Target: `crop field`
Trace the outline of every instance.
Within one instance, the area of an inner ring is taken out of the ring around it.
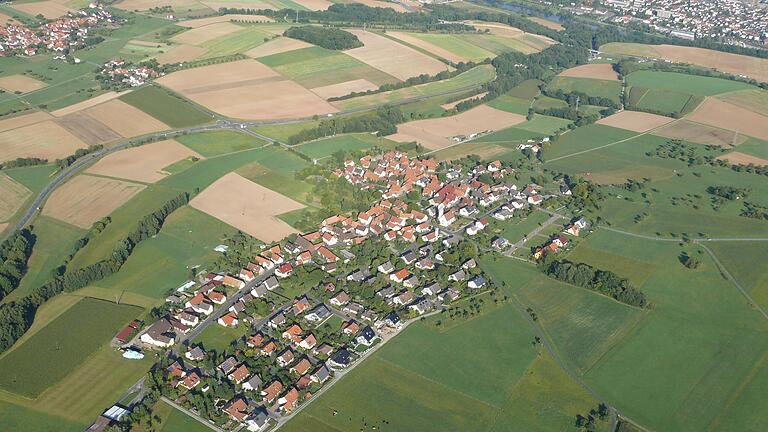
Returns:
[[[192,45],[177,45],[165,50],[162,54],[160,54],[155,57],[159,64],[170,64],[190,61],[195,60],[205,55],[208,51],[206,48]]]
[[[226,15],[217,15],[209,17],[187,20],[179,22],[178,25],[184,27],[197,28],[220,22],[231,22],[233,21],[251,23],[263,23],[274,22],[271,18],[264,16],[256,15],[228,14]]]
[[[37,157],[52,160],[73,154],[77,149],[87,147],[85,143],[51,120],[38,123],[0,132],[0,161],[7,161],[22,157]]]
[[[51,111],[50,115],[57,117],[63,117],[109,101],[131,92],[127,91],[119,93],[110,90],[109,92],[103,93],[97,96],[92,97],[86,100],[69,105],[63,108]],[[43,114],[45,112],[35,112],[34,115]],[[21,117],[26,117],[31,115],[25,115]]]
[[[259,61],[285,76],[308,88],[322,87],[334,84],[338,84],[356,80],[364,79],[377,86],[387,83],[397,83],[398,79],[368,65],[353,57],[340,52],[317,47],[310,47],[259,58]]]
[[[235,24],[228,22],[219,22],[204,26],[193,28],[177,35],[169,39],[173,42],[178,44],[195,45],[201,46],[205,43],[230,34],[243,30],[243,28]]]
[[[545,135],[550,135],[561,129],[565,128],[572,123],[570,120],[544,115],[536,114],[532,119],[516,125],[516,128],[533,132]]]
[[[669,90],[659,89],[650,89],[634,86],[629,90],[630,94],[630,104],[641,109],[649,109],[661,112],[667,115],[682,115],[687,114],[692,111],[703,101],[703,97]]]
[[[0,78],[0,88],[6,91],[16,93],[25,93],[46,87],[45,83],[36,79],[23,75],[12,75],[10,76],[5,76]]]
[[[639,70],[627,76],[627,84],[644,88],[669,90],[681,93],[685,93],[702,96],[711,96],[723,93],[742,90],[755,89],[755,87],[745,83],[712,77],[698,76],[679,73],[643,70]]]
[[[533,16],[532,16],[526,18],[534,22],[542,25],[553,30],[560,31],[564,30],[564,27],[560,24],[554,21],[549,20],[544,18]]]
[[[768,117],[756,113],[748,110],[714,98],[707,98],[696,110],[687,117],[689,120],[723,129],[731,130],[757,138],[765,140],[768,140]]]
[[[211,117],[205,113],[179,98],[170,94],[161,88],[154,86],[148,86],[124,95],[120,98],[122,101],[135,107],[173,128],[178,128],[192,126],[205,123],[212,121]]]
[[[564,77],[587,78],[618,81],[619,79],[618,73],[614,71],[612,65],[596,63],[597,64],[587,64],[578,66],[568,69],[558,75]]]
[[[374,106],[387,103],[396,103],[413,98],[437,95],[445,93],[454,92],[476,88],[485,83],[492,80],[495,76],[495,71],[492,67],[485,65],[481,65],[448,79],[381,93],[371,95],[361,96],[333,103],[333,105],[340,109],[345,110],[355,109]]]
[[[154,118],[137,108],[119,99],[116,99],[84,110],[82,113],[94,119],[120,135],[127,138],[151,133],[169,129],[168,125]]]
[[[494,58],[496,54],[471,43],[463,39],[458,35],[438,33],[412,33],[388,32],[387,35],[391,36],[408,44],[422,49],[432,54],[455,63],[470,61],[478,62],[488,58]]]
[[[718,159],[726,160],[735,165],[749,165],[768,166],[768,160],[764,159],[748,154],[736,151],[734,151],[718,156]]]
[[[119,305],[99,300],[84,298],[25,342],[3,356],[0,360],[4,372],[0,380],[0,387],[11,392],[30,397],[36,397],[47,388],[57,383],[78,366],[82,360],[111,338],[124,325],[139,314],[142,309],[128,305]]]
[[[270,56],[275,54],[279,54],[305,48],[312,47],[313,45],[300,40],[283,37],[278,37],[245,52],[246,55],[253,58],[258,58]]]
[[[573,154],[579,152],[610,144],[633,137],[636,133],[622,129],[601,125],[594,124],[585,127],[579,128],[571,132],[560,137],[551,147],[547,153],[547,159],[551,159]]]
[[[180,160],[191,157],[203,158],[202,156],[174,140],[165,140],[126,149],[109,155],[101,159],[86,170],[87,173],[130,180],[147,183],[155,183],[168,175],[162,169]]]
[[[747,141],[749,138],[734,131],[718,128],[682,119],[666,126],[659,128],[653,132],[655,135],[684,140],[695,143],[707,145],[727,146],[737,145]]]
[[[22,184],[10,177],[0,172],[0,221],[6,221],[14,215],[31,195],[31,191]]]
[[[54,19],[75,11],[75,9],[68,7],[66,1],[62,0],[46,0],[42,1],[30,2],[24,3],[20,2],[13,5],[14,8],[22,12],[32,16],[41,15],[49,19]]]
[[[333,113],[337,110],[321,98],[291,80],[286,79],[270,68],[254,60],[244,60],[223,64],[219,64],[175,72],[158,79],[157,82],[212,110],[231,117],[251,119],[269,119],[298,118],[321,114]]]
[[[718,95],[717,98],[732,104],[765,116],[768,116],[768,92],[764,90],[752,89],[726,93]]]
[[[266,145],[267,144],[252,136],[237,132],[224,130],[225,131],[210,131],[180,136],[176,140],[190,149],[194,152],[205,157],[213,157],[235,152],[252,149]]]
[[[768,60],[761,58],[747,56],[700,48],[669,45],[656,45],[629,43],[609,43],[600,47],[600,51],[610,54],[627,55],[654,58],[661,58],[678,63],[686,63],[708,68],[716,69],[723,72],[738,75],[745,75],[762,82],[768,81]]]
[[[353,151],[362,150],[377,146],[384,148],[391,147],[393,143],[389,140],[377,137],[366,133],[361,134],[354,134],[344,135],[308,142],[294,149],[314,159],[318,159],[328,157],[341,150],[346,151]]]
[[[476,155],[483,159],[488,159],[496,157],[503,159],[500,155],[508,153],[510,149],[500,145],[492,143],[482,143],[474,141],[450,147],[436,152],[431,155],[438,161],[446,161],[455,160],[470,155]]]
[[[656,129],[673,121],[673,119],[658,115],[648,113],[632,111],[623,111],[600,120],[596,123],[603,125],[629,130],[635,132],[646,132],[650,130]]]
[[[739,144],[738,151],[754,156],[765,159],[768,159],[768,142],[759,140],[752,138],[748,138],[747,140]]]
[[[208,58],[231,55],[246,52],[262,44],[271,38],[272,34],[262,30],[257,27],[248,27],[237,31],[233,33],[210,40],[200,45],[208,51],[201,58]]]
[[[620,82],[616,81],[584,78],[562,77],[555,77],[547,87],[552,90],[560,89],[565,92],[580,92],[588,94],[592,96],[604,97],[618,103],[621,87]]]

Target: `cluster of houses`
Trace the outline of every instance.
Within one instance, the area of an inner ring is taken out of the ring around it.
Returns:
[[[17,54],[22,54],[28,56],[36,55],[41,49],[59,53],[56,58],[65,59],[64,51],[84,44],[87,37],[89,28],[104,23],[114,23],[118,20],[97,3],[91,3],[89,7],[44,24],[38,28],[32,29],[17,23],[10,23],[0,29],[0,56],[11,56]]]
[[[122,86],[134,87],[142,85],[149,80],[161,76],[156,70],[148,65],[130,65],[121,59],[107,61],[100,69],[99,74],[112,82]]]
[[[565,235],[561,234],[555,234],[545,244],[535,249],[533,255],[535,260],[539,260],[549,254],[557,253],[568,247],[569,241]],[[580,217],[567,225],[563,232],[571,235],[575,237],[579,237],[582,231],[588,228],[588,223],[585,218]]]

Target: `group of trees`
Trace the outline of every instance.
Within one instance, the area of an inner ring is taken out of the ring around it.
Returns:
[[[345,50],[355,48],[362,47],[363,43],[359,40],[357,36],[347,31],[333,27],[305,26],[299,27],[289,27],[283,34],[284,36],[301,40],[331,50]]]
[[[304,130],[288,138],[288,144],[295,144],[320,138],[344,133],[361,132],[378,132],[379,137],[396,133],[397,129],[397,124],[404,122],[405,118],[398,107],[388,106],[382,106],[374,112],[346,118],[342,117],[322,120],[318,126],[314,128]]]
[[[629,281],[610,271],[597,269],[585,263],[574,263],[567,260],[555,260],[549,253],[540,262],[540,269],[549,276],[567,283],[583,287],[609,296],[620,302],[637,307],[647,307],[648,303],[645,294],[633,287]]]
[[[27,262],[32,252],[36,237],[28,228],[22,228],[0,244],[0,300],[17,288],[27,270]]]
[[[98,262],[76,270],[68,271],[62,265],[62,273],[40,286],[32,290],[30,294],[19,300],[0,305],[0,352],[4,352],[14,344],[16,340],[24,334],[31,324],[37,308],[51,298],[63,292],[71,292],[86,286],[91,283],[102,279],[117,272],[127,260],[136,246],[142,241],[157,234],[160,230],[166,218],[175,210],[189,202],[189,194],[183,193],[167,202],[157,210],[143,217],[138,223],[135,229],[128,233],[126,237],[118,241],[110,256]]]
[[[0,169],[7,169],[12,168],[32,166],[39,165],[44,165],[48,163],[48,160],[46,159],[34,157],[21,157],[15,159],[3,162],[0,162]]]

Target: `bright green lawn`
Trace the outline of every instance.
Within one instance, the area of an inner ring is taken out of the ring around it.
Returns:
[[[237,328],[232,328],[221,326],[217,322],[208,327],[196,338],[192,342],[196,345],[202,345],[206,351],[214,350],[219,353],[222,353],[229,348],[231,342],[248,333],[248,326],[242,322]]]

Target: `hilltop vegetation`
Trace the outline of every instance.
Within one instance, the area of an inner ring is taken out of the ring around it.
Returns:
[[[336,50],[345,50],[363,46],[362,42],[353,34],[344,30],[332,27],[305,26],[299,27],[292,27],[286,30],[282,35],[304,41],[327,49]]]

